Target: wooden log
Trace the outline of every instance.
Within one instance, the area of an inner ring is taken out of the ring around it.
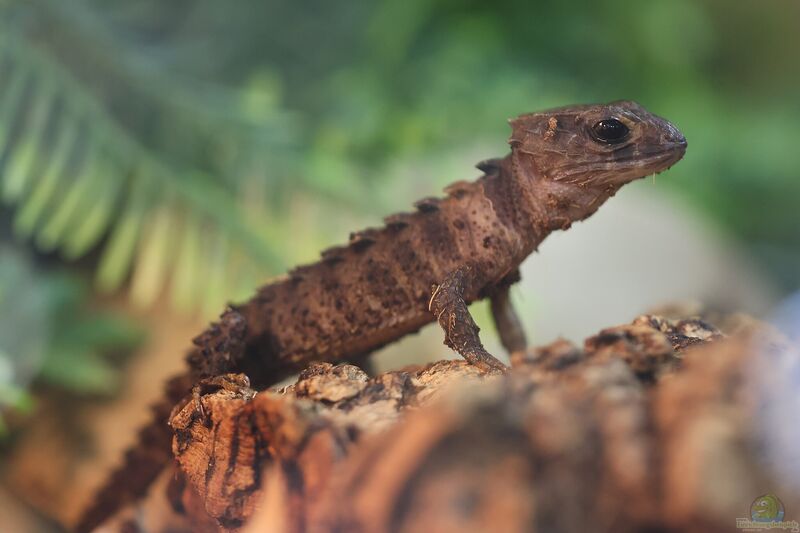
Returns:
[[[700,319],[675,321],[643,315],[630,324],[604,330],[578,347],[564,340],[512,356],[513,369],[505,376],[485,376],[464,361],[448,361],[386,373],[371,378],[352,365],[316,364],[302,373],[296,383],[279,391],[254,394],[236,376],[224,387],[188,401],[173,413],[174,453],[188,482],[187,497],[216,520],[222,531],[328,531],[513,531],[552,532],[736,531],[736,518],[750,518],[750,506],[761,494],[772,493],[781,498],[787,511],[800,511],[798,479],[789,477],[771,452],[770,432],[764,430],[765,398],[782,390],[782,402],[797,402],[800,391],[787,385],[787,375],[800,375],[800,357],[796,348],[760,325],[728,338]]]

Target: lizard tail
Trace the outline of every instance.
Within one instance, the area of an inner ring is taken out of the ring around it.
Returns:
[[[193,340],[195,347],[187,354],[187,361],[191,370],[168,381],[165,395],[152,407],[153,415],[151,422],[139,431],[137,441],[125,454],[122,465],[113,472],[96,494],[92,503],[83,512],[75,528],[80,533],[90,532],[124,507],[138,500],[145,495],[151,485],[167,465],[173,461],[172,448],[172,430],[168,424],[170,414],[175,406],[188,395],[199,378],[206,376],[214,376],[231,372],[246,372],[258,384],[269,386],[290,375],[297,368],[281,361],[279,357],[254,358],[250,361],[246,360],[246,318],[235,308],[229,306],[217,322],[212,323],[204,332]]]
[[[87,533],[93,530],[123,507],[141,498],[172,458],[171,448],[172,432],[167,422],[172,409],[191,389],[193,381],[189,373],[174,377],[168,381],[165,394],[152,408],[153,415],[151,422],[139,431],[136,444],[125,453],[123,464],[112,473],[96,493],[93,501],[83,512],[74,529],[79,533]]]

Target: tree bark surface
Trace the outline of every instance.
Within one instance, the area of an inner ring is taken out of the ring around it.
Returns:
[[[564,340],[512,355],[512,368],[505,376],[487,375],[465,361],[451,360],[369,376],[353,365],[316,364],[305,370],[291,387],[254,394],[241,374],[203,386],[201,394],[188,398],[172,412],[173,450],[180,474],[172,485],[176,507],[184,512],[191,528],[204,531],[366,532],[523,531],[552,533],[588,531],[643,532],[736,532],[736,518],[750,518],[750,504],[763,493],[777,495],[786,507],[786,519],[800,519],[799,456],[784,444],[797,437],[797,424],[770,424],[774,411],[798,414],[800,361],[797,349],[768,327],[754,322],[740,324],[729,337],[700,319],[671,320],[647,314],[626,325],[606,329],[577,346]]]

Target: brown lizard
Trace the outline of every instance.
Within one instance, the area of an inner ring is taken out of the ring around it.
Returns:
[[[676,127],[630,100],[602,105],[580,105],[523,115],[511,121],[510,155],[477,164],[484,175],[474,182],[457,182],[445,188],[446,198],[426,198],[415,203],[416,212],[387,216],[384,226],[351,234],[349,244],[325,250],[319,262],[298,267],[280,279],[261,288],[246,304],[231,306],[203,333],[194,340],[196,348],[188,355],[189,375],[173,380],[166,398],[156,409],[156,422],[140,433],[140,445],[128,453],[125,465],[111,477],[81,521],[78,530],[89,531],[126,503],[139,497],[169,458],[170,432],[164,417],[199,379],[237,371],[248,375],[257,389],[272,385],[314,361],[358,361],[376,349],[437,320],[445,332],[445,343],[473,364],[489,372],[502,371],[506,366],[484,349],[467,305],[477,299],[488,298],[503,347],[511,352],[525,347],[525,337],[509,300],[508,287],[519,278],[517,267],[552,231],[569,228],[572,223],[587,218],[626,183],[664,170],[680,160],[687,143]]]

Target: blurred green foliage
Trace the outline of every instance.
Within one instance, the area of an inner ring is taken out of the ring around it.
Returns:
[[[86,302],[89,294],[87,285],[74,275],[60,270],[37,270],[23,251],[7,246],[0,246],[0,436],[3,436],[3,414],[11,409],[17,412],[29,410],[32,401],[26,390],[32,384],[45,385],[84,396],[109,395],[118,389],[119,375],[118,370],[122,359],[145,338],[143,330],[126,318],[98,309],[94,309]]]
[[[222,301],[247,295],[264,277],[308,256],[331,223],[311,211],[314,206],[339,221],[349,213],[371,214],[401,207],[397,197],[432,193],[443,182],[473,176],[465,167],[440,163],[480,146],[478,159],[505,153],[506,117],[554,105],[631,98],[678,124],[690,142],[686,159],[660,181],[737,238],[786,290],[800,284],[800,228],[796,213],[800,192],[800,60],[800,3],[795,1],[667,0],[549,1],[355,0],[339,1],[241,0],[234,4],[212,0],[5,0],[0,3],[0,182],[15,236],[46,252],[58,250],[67,263],[89,254],[101,289],[115,290],[129,280],[133,301],[149,306],[170,286],[171,301],[179,308],[217,312]],[[435,161],[426,173],[410,170],[418,161]],[[444,169],[436,184],[425,183],[431,169]],[[303,234],[302,218],[312,227]]]

